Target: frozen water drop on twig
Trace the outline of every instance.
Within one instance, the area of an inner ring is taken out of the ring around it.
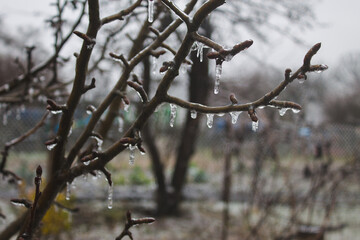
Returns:
[[[212,128],[213,124],[214,114],[206,114],[207,116],[207,124],[208,128]]]
[[[257,132],[259,125],[259,119],[258,121],[254,122],[256,121],[252,121],[252,130],[253,132]]]
[[[50,110],[51,114],[56,115],[62,113],[62,110],[51,110],[51,112]]]
[[[196,110],[191,110],[190,113],[190,115],[192,119],[196,119],[197,118],[197,114]]]
[[[240,111],[236,111],[234,112],[230,112],[232,124],[236,124],[236,123],[241,112]]]
[[[69,182],[66,182],[66,194],[65,198],[66,200],[70,200],[71,188],[71,186]]]
[[[152,23],[153,22],[154,10],[154,0],[148,0],[148,22]]]
[[[281,108],[279,111],[280,116],[284,116],[286,112],[288,109],[289,108]]]
[[[129,147],[130,152],[129,157],[129,165],[134,165],[135,161],[135,148],[137,147],[130,144]]]
[[[113,182],[110,186],[109,184],[108,191],[108,196],[107,198],[108,202],[108,206],[107,204],[108,209],[112,209],[113,207]]]
[[[296,114],[300,112],[300,110],[298,109],[292,108],[292,110],[291,108],[292,112]]]
[[[176,118],[176,114],[177,106],[174,104],[170,104],[170,127],[174,127],[175,120]]]
[[[203,52],[204,44],[202,43],[198,43],[197,53],[197,57],[198,57],[200,62],[203,62]]]
[[[46,145],[47,149],[50,151],[58,144],[56,142],[51,144]]]
[[[221,79],[222,69],[222,64],[216,64],[215,73],[215,81],[214,90],[214,94],[218,94],[219,93],[220,77]]]
[[[98,136],[94,135],[90,137],[94,139],[95,139],[97,143],[98,150],[102,150],[101,149],[103,143],[103,139],[102,139]]]

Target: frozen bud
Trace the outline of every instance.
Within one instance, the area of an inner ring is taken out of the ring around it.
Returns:
[[[232,103],[233,104],[238,104],[238,100],[237,100],[235,95],[233,92],[230,96],[230,100]]]

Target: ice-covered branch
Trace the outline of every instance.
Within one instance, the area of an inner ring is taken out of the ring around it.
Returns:
[[[189,16],[179,8],[177,7],[173,1],[167,0],[162,0],[162,2],[176,14],[187,26],[189,28],[191,24],[191,22]]]
[[[120,240],[127,236],[132,240],[133,240],[133,237],[131,231],[130,233],[130,228],[137,225],[146,224],[150,224],[154,222],[155,220],[155,219],[150,217],[140,218],[138,219],[132,218],[131,213],[130,211],[127,211],[126,216],[126,222],[123,230],[120,235],[116,238],[116,240]]]
[[[131,6],[126,9],[122,10],[119,12],[113,15],[105,17],[101,19],[101,25],[104,25],[108,23],[112,22],[116,20],[124,20],[124,17],[130,14],[138,7],[139,7],[142,1],[143,0],[137,0],[136,2],[131,5]]]

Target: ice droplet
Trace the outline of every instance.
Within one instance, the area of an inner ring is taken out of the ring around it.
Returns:
[[[25,206],[25,205],[26,204],[15,201],[10,201],[11,203],[12,204],[16,206],[26,207]]]
[[[148,22],[152,23],[153,22],[154,8],[154,0],[148,0]]]
[[[224,113],[217,113],[216,115],[220,117],[222,117],[226,114]]]
[[[86,110],[86,113],[89,115],[93,114],[92,113],[92,111],[90,110]]]
[[[118,117],[118,130],[121,134],[123,132],[124,126],[124,122],[122,118],[123,117]]]
[[[196,119],[197,118],[197,114],[196,110],[191,110],[190,113],[190,115],[192,119]]]
[[[289,108],[281,108],[279,111],[280,116],[284,116],[286,112],[288,109]]]
[[[98,150],[102,150],[101,149],[103,143],[103,139],[102,139],[97,136],[91,136],[91,138],[95,139],[97,143]]]
[[[90,161],[87,161],[82,163],[87,166],[90,164]]]
[[[174,127],[175,120],[176,118],[176,114],[177,106],[174,104],[170,104],[170,127]]]
[[[232,124],[236,124],[236,123],[241,112],[242,111],[236,111],[234,112],[230,112]]]
[[[212,128],[213,124],[214,114],[206,114],[207,118],[207,124],[208,128]]]
[[[73,131],[72,125],[70,128],[67,136],[70,137]]]
[[[299,84],[302,84],[306,81],[304,79],[298,79]]]
[[[56,143],[52,143],[54,144],[50,144],[46,145],[47,149],[50,151],[58,144]]]
[[[130,144],[129,147],[130,152],[129,157],[129,165],[134,165],[135,161],[135,152],[136,146],[134,146]]]
[[[112,209],[113,207],[113,184],[111,184],[110,186],[109,184],[108,191],[108,196],[107,198],[108,202],[107,207],[108,209]]]
[[[56,115],[62,113],[62,110],[51,110],[51,112],[50,110],[51,114]]]
[[[300,112],[300,110],[298,109],[292,108],[292,110],[291,108],[292,112],[296,114]]]
[[[66,200],[70,200],[71,188],[71,186],[69,182],[66,182],[66,194],[65,198]]]
[[[257,132],[259,125],[259,120],[255,122],[253,120],[252,125],[252,130],[253,132]]]
[[[95,39],[93,42],[86,44],[86,47],[88,50],[93,49],[93,48],[95,44]]]
[[[328,67],[328,66],[324,64],[321,64],[319,69],[316,71],[314,72],[319,73],[321,73],[329,68]]]
[[[215,81],[214,90],[214,94],[218,94],[219,93],[220,77],[221,79],[222,69],[222,64],[216,64],[215,73]]]

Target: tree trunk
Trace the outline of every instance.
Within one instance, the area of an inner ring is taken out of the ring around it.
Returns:
[[[174,197],[171,208],[173,211],[177,211],[182,198],[182,190],[185,183],[189,162],[191,157],[195,150],[199,129],[201,117],[200,114],[196,119],[192,119],[189,111],[188,113],[177,153],[176,162],[171,184],[174,190],[173,197]],[[191,56],[193,63],[189,76],[190,77],[189,92],[189,101],[204,104],[206,103],[207,97],[210,90],[210,81],[208,60],[205,56],[203,62],[199,62],[196,56],[196,52],[192,52]],[[203,27],[205,34],[209,37],[211,36],[212,28],[209,21],[204,21]]]

